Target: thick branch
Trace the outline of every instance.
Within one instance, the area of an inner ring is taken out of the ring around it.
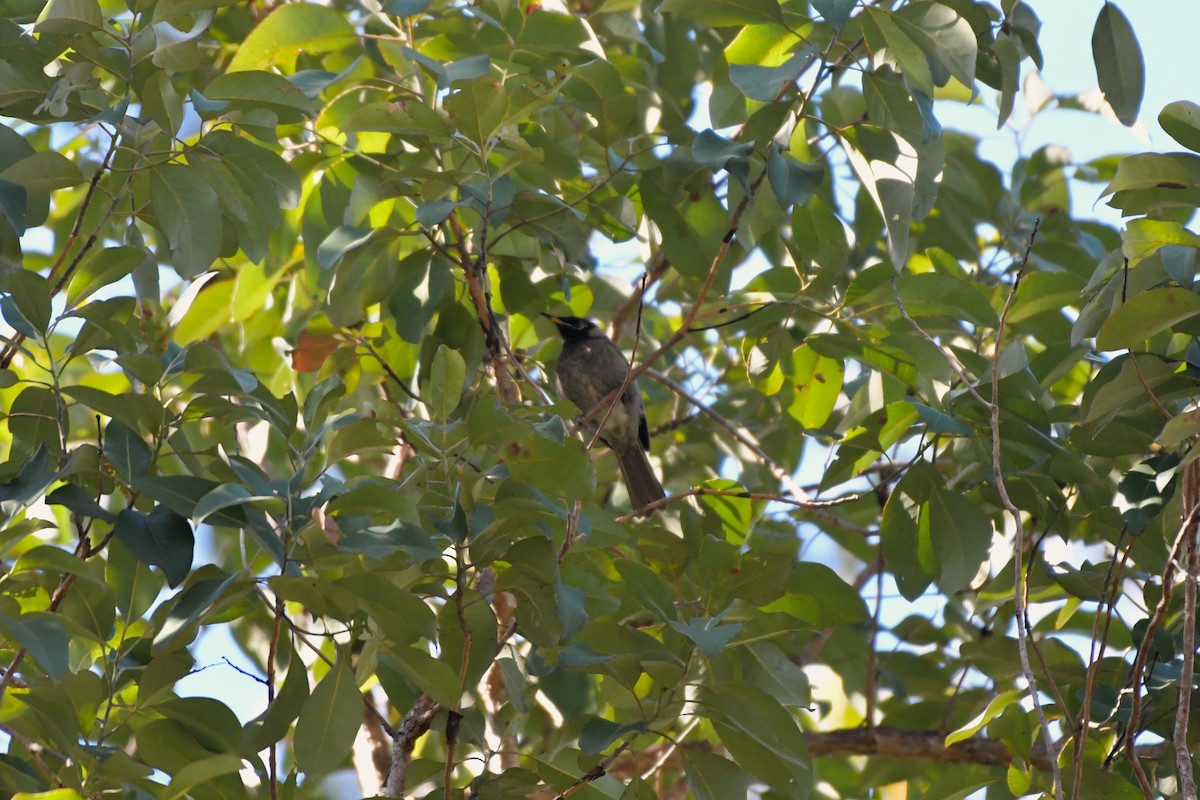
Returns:
[[[889,727],[877,727],[870,731],[866,727],[825,732],[812,732],[805,735],[810,754],[816,757],[870,756],[934,761],[944,763],[959,763],[989,766],[1008,766],[1014,758],[1003,741],[976,736],[946,748],[945,733],[907,730]],[[1032,751],[1032,766],[1043,771],[1049,771],[1052,765],[1043,746],[1039,745]],[[1151,758],[1160,757],[1165,751],[1165,744],[1138,746],[1138,756]]]

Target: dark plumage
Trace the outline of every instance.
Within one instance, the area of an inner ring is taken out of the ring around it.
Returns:
[[[560,396],[565,396],[585,414],[623,384],[630,366],[620,349],[604,335],[594,323],[587,319],[542,314],[555,324],[563,340],[563,347],[556,366],[556,382]],[[639,509],[666,496],[647,457],[650,441],[642,396],[635,380],[631,382],[605,422],[599,438],[616,454],[634,510]],[[589,436],[594,434],[604,414],[603,410],[583,428]]]

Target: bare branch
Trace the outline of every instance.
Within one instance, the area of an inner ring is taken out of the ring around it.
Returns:
[[[1008,766],[1014,758],[1003,741],[982,737],[972,737],[949,747],[945,745],[945,734],[940,732],[907,730],[888,727],[876,727],[872,737],[866,728],[806,733],[806,740],[810,754],[817,757],[871,756],[993,766]],[[1034,747],[1031,765],[1042,771],[1050,771],[1054,765],[1044,745]],[[1138,748],[1139,754],[1144,757],[1161,757],[1165,748],[1161,744]]]
[[[730,497],[772,502],[777,502],[806,510],[825,508],[856,501],[860,499],[857,495],[850,495],[827,501],[802,501],[776,494],[731,490],[714,489],[706,487],[699,487],[662,498],[630,513],[617,518],[618,523],[627,522],[637,516],[641,516],[675,502],[689,497],[710,496]],[[864,535],[873,535],[873,532],[863,529]]]
[[[1184,800],[1197,800],[1197,788],[1193,772],[1191,749],[1188,740],[1189,715],[1194,681],[1195,637],[1197,586],[1197,577],[1200,572],[1200,556],[1197,551],[1196,534],[1197,523],[1193,510],[1200,506],[1200,464],[1192,460],[1185,468],[1183,476],[1183,500],[1185,516],[1191,520],[1191,524],[1184,526],[1184,542],[1186,566],[1183,629],[1182,665],[1179,681],[1179,701],[1177,705],[1173,739],[1179,784]]]

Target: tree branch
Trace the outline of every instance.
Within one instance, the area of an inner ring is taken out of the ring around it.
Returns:
[[[1184,516],[1192,522],[1184,527],[1185,557],[1185,597],[1183,613],[1183,626],[1182,667],[1179,679],[1179,693],[1173,737],[1176,765],[1180,789],[1184,800],[1197,800],[1197,789],[1192,766],[1192,755],[1188,740],[1189,714],[1193,689],[1197,587],[1197,575],[1200,571],[1200,557],[1197,552],[1196,533],[1196,519],[1192,511],[1200,505],[1200,465],[1195,461],[1190,461],[1185,468],[1183,477]]]
[[[917,731],[888,727],[877,727],[872,731],[862,728],[806,733],[806,740],[810,754],[815,757],[834,757],[867,756],[925,760],[943,763],[973,764],[987,766],[1008,766],[1014,758],[1003,741],[984,737],[972,737],[949,747],[945,745],[945,734],[940,732]],[[1053,765],[1044,746],[1037,746],[1032,753],[1032,766],[1043,771],[1050,771]],[[1138,747],[1141,757],[1160,757],[1165,751],[1165,744]]]

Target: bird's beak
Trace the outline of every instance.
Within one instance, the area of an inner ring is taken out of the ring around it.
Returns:
[[[561,318],[551,314],[545,312],[541,312],[541,315],[551,321],[556,325],[561,323]]]

